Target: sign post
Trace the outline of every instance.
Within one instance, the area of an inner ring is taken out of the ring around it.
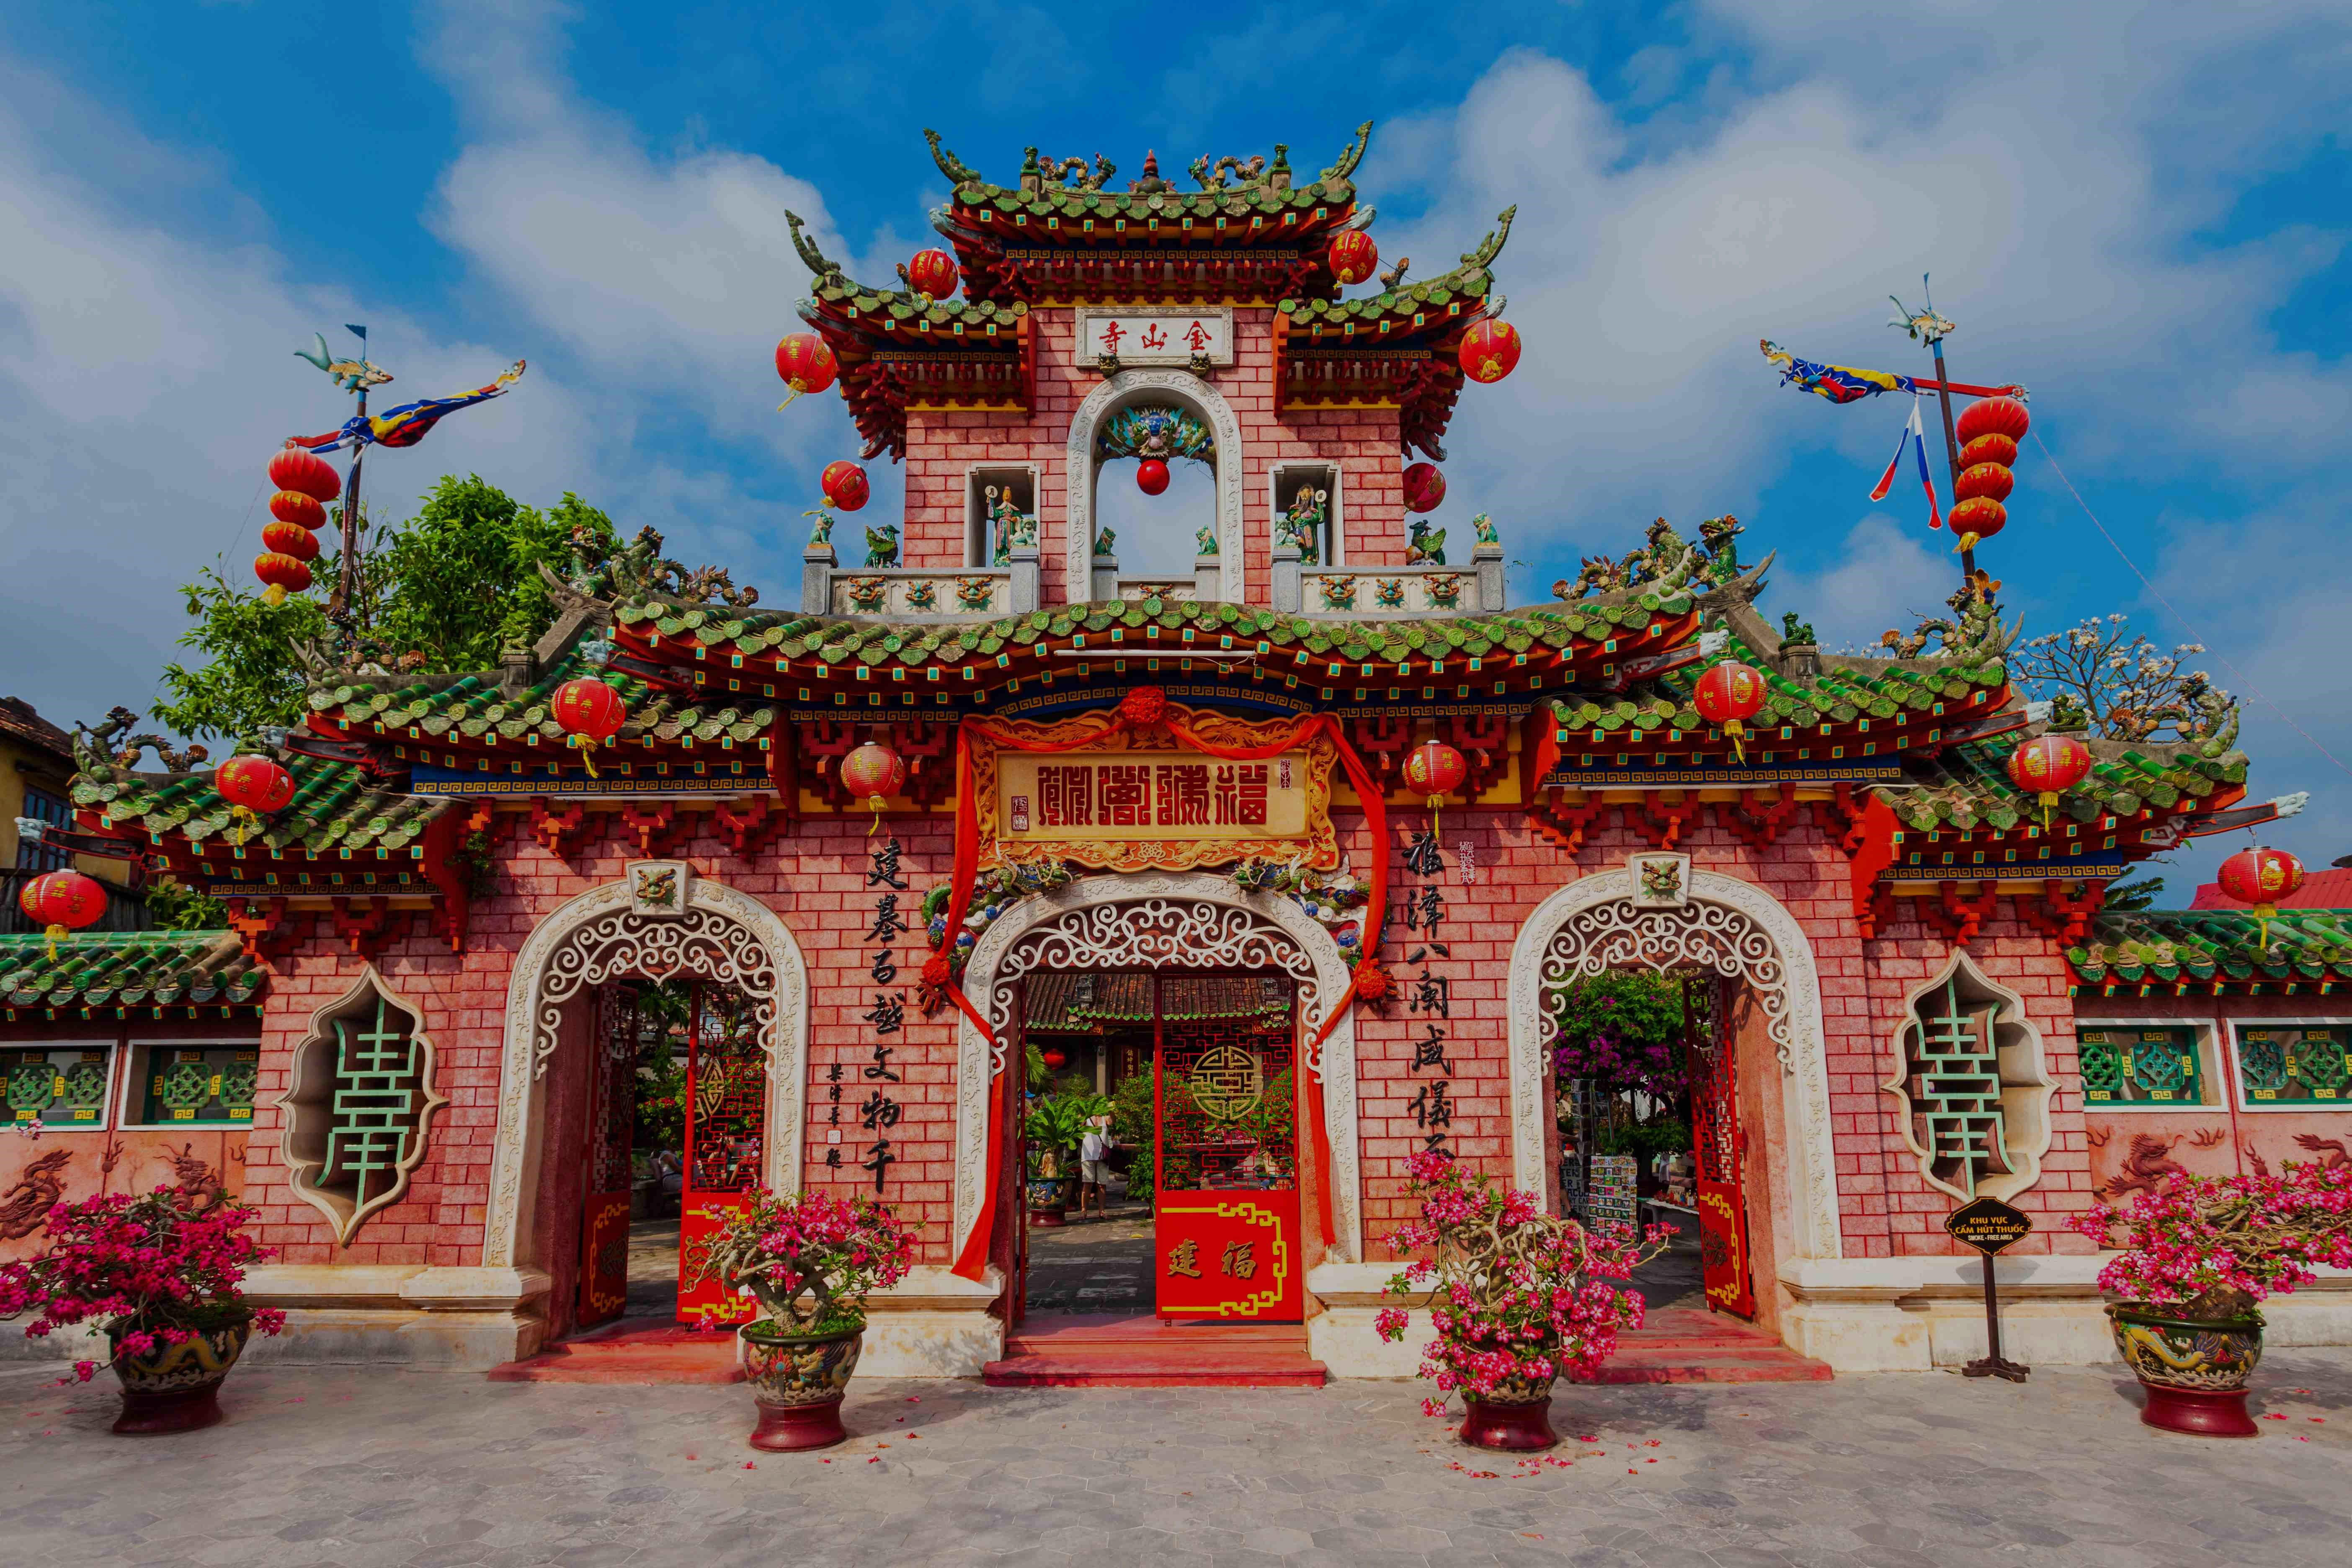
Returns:
[[[2004,1359],[2001,1351],[1994,1264],[1995,1255],[2026,1237],[2032,1228],[2030,1216],[2010,1205],[1991,1198],[1977,1198],[1950,1214],[1944,1224],[1947,1233],[1981,1254],[1989,1355],[1965,1364],[1962,1374],[1971,1377],[1999,1376],[2017,1384],[2027,1380],[2031,1368]]]

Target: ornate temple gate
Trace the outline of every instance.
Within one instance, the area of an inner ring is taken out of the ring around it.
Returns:
[[[1737,1053],[1729,1027],[1725,980],[1710,972],[1686,972],[1683,976],[1686,1060],[1696,1173],[1696,1200],[1704,1293],[1710,1308],[1749,1319],[1756,1315],[1743,1173],[1747,1142],[1739,1120]]]
[[[726,1293],[717,1282],[689,1283],[696,1246],[744,1206],[744,1194],[761,1185],[766,1130],[767,1065],[751,999],[732,988],[697,982],[692,987],[689,1015],[684,1190],[681,1196],[679,1321],[730,1323],[750,1320],[756,1303]]]
[[[626,1305],[629,1267],[632,1164],[635,1105],[635,1080],[641,1024],[636,992],[620,984],[601,989],[590,1068],[580,1279],[576,1322],[582,1329],[622,1316]]]
[[[1298,1044],[1291,981],[1276,975],[1206,976],[1155,975],[1155,1287],[1158,1315],[1165,1320],[1298,1321],[1304,1315],[1295,1068]]]

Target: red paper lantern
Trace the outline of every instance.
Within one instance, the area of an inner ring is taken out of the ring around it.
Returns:
[[[821,489],[830,505],[842,511],[856,511],[866,504],[870,492],[867,476],[860,465],[843,458],[828,464],[821,477]]]
[[[1513,326],[1505,321],[1489,318],[1475,323],[1464,335],[1457,355],[1463,372],[1471,380],[1485,384],[1496,382],[1510,374],[1521,358],[1522,341]]]
[[[1716,664],[1698,678],[1693,700],[1699,713],[1733,741],[1736,757],[1744,763],[1744,721],[1760,710],[1769,694],[1764,675],[1753,667],[1735,660]]]
[[[1379,258],[1376,243],[1369,234],[1361,230],[1349,230],[1339,235],[1333,241],[1328,253],[1329,265],[1338,282],[1343,285],[1358,283],[1372,276],[1377,268]]]
[[[930,248],[919,252],[908,265],[908,281],[913,291],[938,299],[949,298],[956,293],[960,280],[960,274],[956,258],[944,249]]]
[[[2019,744],[2008,763],[2009,778],[2021,790],[2039,795],[2045,830],[2061,796],[2086,777],[2094,759],[2084,742],[2067,734],[2047,733]]]
[[[1955,498],[1962,501],[1981,498],[2003,502],[2011,493],[2014,483],[2013,474],[2008,467],[1997,463],[1986,462],[1963,469],[1955,483]]]
[[[257,556],[254,567],[256,576],[267,585],[263,596],[266,603],[275,606],[283,603],[289,593],[304,591],[312,584],[312,573],[306,562],[289,554],[273,552]]]
[[[19,906],[28,918],[43,925],[50,959],[56,959],[56,944],[71,931],[92,924],[106,912],[107,896],[104,887],[94,879],[75,870],[59,870],[32,879],[20,889]]]
[[[273,519],[299,526],[306,531],[315,531],[324,526],[326,520],[325,509],[317,499],[302,491],[281,489],[272,496],[269,505]]]
[[[895,751],[880,743],[869,742],[850,752],[841,762],[839,776],[842,784],[854,796],[864,798],[875,816],[868,836],[878,830],[880,813],[887,796],[900,792],[908,776],[907,765]]]
[[[1164,492],[1170,482],[1170,471],[1166,462],[1157,458],[1146,458],[1139,461],[1136,475],[1136,481],[1139,489],[1147,495],[1156,496]]]
[[[266,551],[308,563],[318,555],[320,547],[315,535],[309,530],[295,522],[274,521],[262,526],[260,538]]]
[[[603,680],[581,677],[564,683],[556,692],[550,709],[559,727],[569,736],[567,745],[581,751],[589,777],[597,777],[593,752],[620,730],[628,716],[625,703],[620,693]]]
[[[1406,785],[1424,796],[1431,810],[1431,835],[1434,839],[1439,830],[1439,810],[1445,795],[1460,787],[1466,776],[1466,760],[1454,746],[1433,740],[1414,749],[1407,757],[1402,769]]]
[[[1433,510],[1444,501],[1447,486],[1442,472],[1433,465],[1424,461],[1412,464],[1404,469],[1402,475],[1403,495],[1406,510],[1416,512],[1426,512]]]
[[[1041,1052],[1041,1059],[1048,1070],[1057,1071],[1067,1064],[1068,1057],[1058,1048],[1048,1048]]]
[[[229,805],[236,827],[236,843],[242,847],[249,832],[259,829],[261,816],[281,810],[292,798],[296,784],[288,770],[268,756],[242,753],[226,759],[214,771],[214,790]]]
[[[1963,443],[1970,443],[1985,434],[2000,434],[2013,442],[2021,440],[2030,428],[2030,416],[2025,404],[2008,396],[1994,396],[1976,402],[1961,412],[1956,422],[1957,437]]]
[[[2233,900],[2250,905],[2258,921],[2263,949],[2267,950],[2267,923],[2277,915],[2277,901],[2293,894],[2304,882],[2304,869],[2298,858],[2287,852],[2259,846],[2239,852],[2221,863],[2217,879],[2223,891]]]
[[[820,393],[830,387],[837,377],[839,365],[832,350],[816,333],[803,332],[785,335],[780,342],[774,353],[777,374],[792,390],[781,409],[803,393]]]
[[[1953,509],[1948,521],[1959,537],[1958,550],[1970,550],[1980,541],[1999,534],[2006,525],[2006,510],[2000,501],[1980,496],[1959,501]]]
[[[1960,462],[1963,469],[1983,463],[1995,463],[2007,467],[2014,467],[2019,451],[2017,441],[2004,435],[1993,433],[1978,437],[1965,445],[1960,453]]]
[[[338,499],[341,482],[332,468],[308,448],[289,445],[272,456],[268,468],[269,481],[280,491],[291,491],[309,496],[322,503]]]

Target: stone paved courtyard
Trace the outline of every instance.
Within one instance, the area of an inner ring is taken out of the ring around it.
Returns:
[[[1938,1374],[1850,1375],[1829,1384],[1578,1388],[1555,1402],[1555,1421],[1572,1442],[1533,1467],[1463,1449],[1419,1412],[1412,1384],[1350,1382],[1318,1391],[1064,1391],[858,1381],[845,1412],[853,1440],[821,1456],[759,1456],[744,1447],[751,1401],[741,1387],[490,1384],[472,1376],[279,1365],[240,1368],[226,1390],[227,1422],[186,1438],[131,1440],[107,1434],[116,1401],[106,1383],[59,1387],[46,1367],[0,1368],[0,1558],[8,1562],[329,1565],[420,1563],[1224,1564],[1853,1564],[2032,1563],[2341,1565],[2352,1555],[2352,1351],[2274,1353],[2263,1368],[2263,1436],[2236,1443],[2165,1437],[2137,1425],[2136,1389],[2119,1370],[2050,1369],[2021,1388]]]

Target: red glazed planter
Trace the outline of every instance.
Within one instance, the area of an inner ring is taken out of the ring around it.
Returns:
[[[2246,1415],[2247,1384],[2261,1358],[2263,1321],[2259,1314],[2230,1321],[2204,1321],[2173,1316],[2161,1309],[2122,1302],[2107,1308],[2119,1352],[2147,1394],[2141,1421],[2161,1430],[2199,1436],[2247,1437],[2259,1436],[2259,1426]]]
[[[110,1343],[117,1353],[113,1363],[123,1392],[123,1409],[110,1429],[123,1435],[165,1435],[202,1429],[225,1419],[218,1402],[218,1390],[247,1344],[253,1325],[250,1317],[199,1332],[198,1338],[182,1344],[161,1347],[145,1357],[124,1357],[120,1352],[123,1329],[110,1330]]]
[[[1459,1440],[1470,1447],[1507,1451],[1527,1451],[1553,1447],[1560,1441],[1548,1420],[1553,1384],[1549,1379],[1538,1385],[1531,1383],[1499,1384],[1494,1395],[1483,1398],[1464,1394],[1467,1415],[1458,1431]]]
[[[861,1352],[863,1327],[819,1334],[782,1333],[772,1320],[759,1320],[740,1330],[747,1381],[752,1387],[760,1416],[749,1444],[764,1451],[795,1451],[823,1447],[844,1441],[847,1435],[840,1418],[840,1409]]]

